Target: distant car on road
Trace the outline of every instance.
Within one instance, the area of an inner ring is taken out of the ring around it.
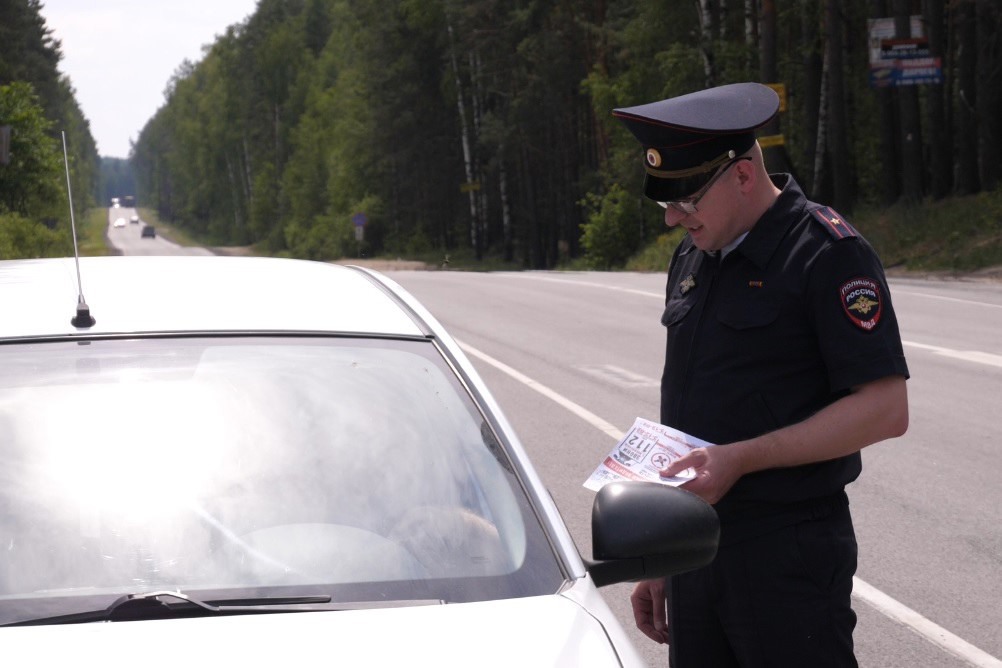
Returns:
[[[156,235],[154,227],[149,225],[147,225],[142,228],[141,237],[145,237],[154,238]]]
[[[124,218],[118,218],[113,222],[113,227],[117,228],[124,227],[126,226],[126,222]]]
[[[130,223],[134,224],[138,224],[140,221],[138,215],[134,214],[130,217]]]

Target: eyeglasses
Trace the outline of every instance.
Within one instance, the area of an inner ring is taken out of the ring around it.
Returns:
[[[691,195],[687,197],[669,201],[659,201],[658,203],[661,207],[666,209],[670,206],[680,212],[689,215],[697,213],[697,204],[705,195],[719,177],[731,166],[737,162],[743,160],[751,160],[751,156],[743,156],[732,159],[722,166],[710,179]]]

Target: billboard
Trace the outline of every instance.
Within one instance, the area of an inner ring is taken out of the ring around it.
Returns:
[[[942,59],[931,54],[927,38],[925,37],[921,16],[915,15],[910,17],[910,37],[897,37],[894,18],[881,18],[868,20],[869,36],[869,82],[872,87],[880,88],[891,86],[933,84],[942,84]]]

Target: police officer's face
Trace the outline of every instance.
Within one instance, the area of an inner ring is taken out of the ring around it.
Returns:
[[[696,247],[706,251],[719,250],[735,239],[745,230],[740,228],[740,223],[733,214],[732,207],[735,200],[731,191],[735,188],[735,170],[728,169],[743,159],[739,158],[722,166],[704,191],[678,203],[661,203],[665,208],[665,224],[670,228],[681,226],[685,228]],[[682,203],[688,206],[677,206]]]

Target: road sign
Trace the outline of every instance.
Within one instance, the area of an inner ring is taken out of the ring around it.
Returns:
[[[902,39],[884,39],[880,40],[880,60],[885,61],[890,60],[892,61],[904,59],[927,58],[931,57],[931,53],[928,40],[921,37],[916,38]]]
[[[941,58],[935,57],[933,58],[914,58],[895,61],[894,66],[876,67],[870,67],[870,86],[878,88],[892,86],[928,84],[943,84]]]
[[[775,135],[763,136],[758,138],[759,145],[763,148],[766,148],[774,146],[780,146],[785,144],[785,137],[781,134]]]
[[[893,40],[897,39],[895,23],[895,18],[884,18],[868,19],[869,39],[869,59],[871,67],[887,66],[889,64],[882,58],[884,50],[882,42],[886,40]],[[922,19],[921,15],[912,15],[910,19],[910,38],[924,38]]]
[[[909,37],[897,37],[894,18],[868,19],[870,60],[869,81],[871,87],[878,88],[907,85],[934,84],[942,84],[942,58],[932,57],[927,39],[924,35],[921,16],[916,15],[910,17]]]
[[[765,85],[773,89],[779,97],[780,104],[779,108],[779,112],[783,112],[787,111],[787,91],[784,83],[769,83]]]

